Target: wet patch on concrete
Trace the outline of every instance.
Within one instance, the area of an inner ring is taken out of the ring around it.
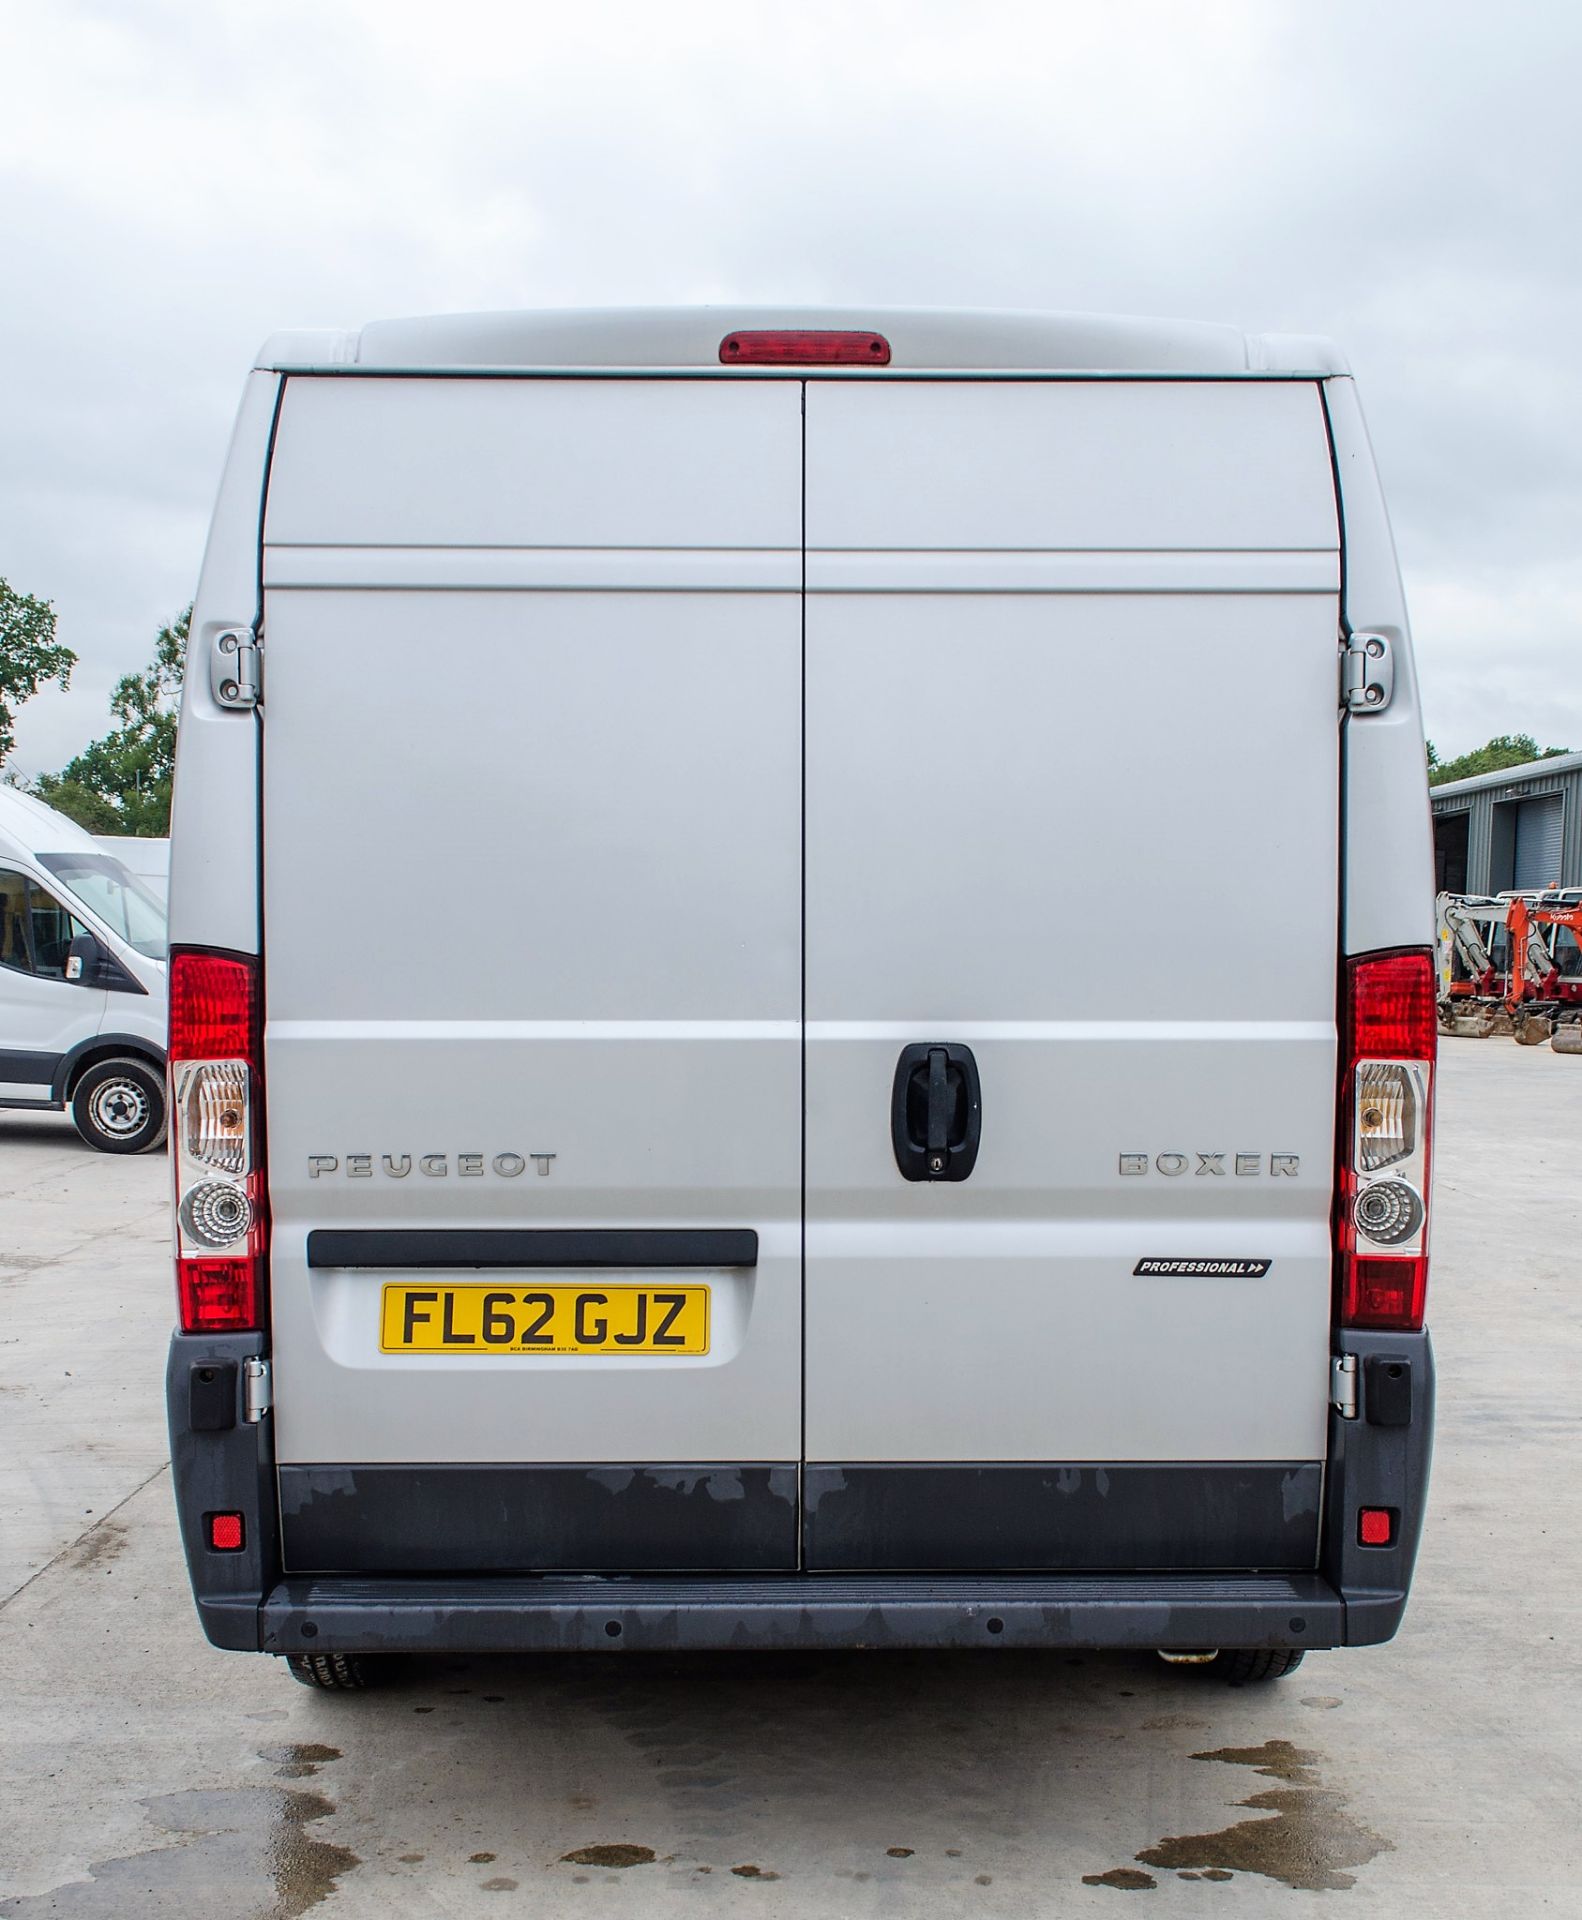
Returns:
[[[586,1846],[560,1856],[563,1863],[585,1866],[623,1869],[653,1863],[656,1858],[655,1850],[645,1846],[618,1843]]]
[[[128,1533],[125,1524],[107,1519],[98,1523],[77,1541],[70,1550],[69,1565],[73,1571],[82,1572],[101,1566],[106,1567],[117,1558],[127,1545]]]
[[[1193,1759],[1249,1768],[1284,1785],[1257,1793],[1237,1804],[1270,1817],[1241,1821],[1218,1832],[1170,1837],[1134,1855],[1144,1866],[1202,1872],[1202,1877],[1222,1879],[1238,1872],[1259,1874],[1298,1890],[1346,1890],[1357,1884],[1354,1870],[1394,1846],[1350,1814],[1343,1794],[1322,1786],[1315,1770],[1322,1756],[1284,1740],[1271,1740],[1258,1747],[1217,1749],[1193,1754]]]
[[[225,1914],[229,1920],[294,1920],[325,1899],[341,1876],[360,1863],[351,1850],[312,1838],[306,1828],[336,1810],[321,1794],[271,1788],[189,1792],[159,1795],[141,1802],[153,1823],[177,1842],[90,1864],[88,1880],[70,1882],[45,1894],[0,1901],[2,1916],[60,1916],[62,1920],[168,1920],[172,1914]]]
[[[1115,1868],[1101,1874],[1082,1875],[1082,1884],[1092,1886],[1102,1886],[1122,1890],[1148,1890],[1157,1888],[1157,1882],[1152,1875],[1134,1868]]]
[[[259,1758],[275,1765],[277,1778],[288,1779],[311,1777],[317,1773],[321,1765],[341,1757],[341,1750],[317,1743],[291,1743],[259,1750]]]
[[[501,1876],[481,1882],[481,1890],[488,1891],[513,1891],[518,1889],[519,1883],[515,1878]]]

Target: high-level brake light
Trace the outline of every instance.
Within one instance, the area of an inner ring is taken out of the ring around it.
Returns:
[[[1426,1294],[1432,1079],[1437,1040],[1432,952],[1416,949],[1362,957],[1348,963],[1341,1023],[1343,1044],[1337,1194],[1338,1314],[1342,1326],[1406,1331],[1422,1327]]]
[[[171,954],[170,1062],[173,1159],[176,1191],[176,1275],[181,1325],[185,1332],[245,1331],[261,1327],[267,1245],[261,1115],[261,1003],[258,962],[252,958],[177,948]]]
[[[719,359],[724,364],[888,365],[892,354],[887,339],[875,333],[843,330],[756,329],[736,331],[726,336],[720,344]]]

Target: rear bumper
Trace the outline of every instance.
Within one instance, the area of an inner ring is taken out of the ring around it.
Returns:
[[[169,1374],[173,1483],[197,1608],[207,1638],[220,1647],[288,1653],[315,1651],[495,1651],[837,1647],[1314,1648],[1387,1642],[1404,1614],[1426,1500],[1433,1426],[1433,1364],[1427,1335],[1346,1334],[1339,1346],[1358,1360],[1359,1413],[1330,1419],[1317,1569],[1309,1572],[1126,1571],[1058,1571],[665,1573],[376,1572],[284,1575],[270,1421],[244,1422],[240,1383],[243,1363],[259,1346],[257,1335],[175,1337]],[[207,1513],[241,1513],[246,1545],[236,1552],[211,1552],[204,1539]],[[1389,1509],[1397,1524],[1387,1547],[1361,1545],[1357,1512],[1365,1506]]]
[[[960,1576],[831,1574],[815,1576],[573,1578],[552,1576],[430,1580],[289,1579],[273,1587],[259,1610],[262,1646],[272,1652],[484,1652],[845,1648],[1086,1648],[1331,1647],[1348,1639],[1344,1598],[1318,1575],[1136,1576]]]

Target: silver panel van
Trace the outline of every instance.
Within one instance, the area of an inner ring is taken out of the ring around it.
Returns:
[[[1351,378],[1326,343],[1201,326],[1056,315],[702,310],[466,315],[271,340],[245,391],[198,592],[181,724],[172,849],[171,1089],[179,1317],[168,1374],[177,1499],[200,1619],[215,1644],[282,1654],[313,1684],[359,1685],[371,1655],[412,1650],[856,1645],[1145,1646],[1254,1678],[1288,1671],[1305,1649],[1388,1639],[1404,1609],[1429,1471],[1433,1369],[1423,1324],[1435,1025],[1430,831],[1416,682],[1390,534]]]

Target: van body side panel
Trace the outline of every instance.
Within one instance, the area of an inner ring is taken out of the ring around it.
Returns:
[[[876,1512],[887,1462],[899,1501],[920,1464],[1079,1469],[1090,1463],[1277,1463],[1299,1475],[1325,1452],[1330,1295],[1338,783],[1336,522],[1322,412],[1313,386],[846,387],[808,384],[807,789],[807,1423],[809,1565],[872,1565],[839,1530],[821,1548],[812,1492],[820,1468],[861,1470]],[[966,1044],[981,1074],[982,1149],[966,1181],[902,1180],[890,1139],[891,1082],[904,1045]],[[1022,1539],[1003,1539],[1001,1564],[1103,1564],[1104,1543],[1053,1532],[1028,1498]],[[1300,1538],[1286,1537],[1281,1564],[1313,1564],[1317,1498],[1302,1494]],[[1248,1273],[1138,1273],[1148,1259],[1248,1263]],[[1182,549],[1233,557],[1220,577],[1160,563]],[[1065,590],[1027,557],[1064,558],[1082,590]],[[940,550],[962,555],[957,582],[939,571]],[[1247,1564],[1231,1528],[1219,1564]],[[846,590],[856,547],[864,591]],[[921,548],[936,575],[918,591]]]
[[[288,393],[270,498],[269,533],[322,536],[310,586],[291,540],[267,556],[268,701],[265,731],[267,1022],[277,1446],[288,1566],[356,1565],[376,1515],[358,1514],[357,1471],[379,1467],[378,1500],[449,1502],[440,1470],[567,1466],[554,1485],[562,1522],[535,1529],[532,1490],[466,1499],[494,1530],[487,1542],[456,1540],[454,1566],[611,1565],[626,1538],[633,1565],[793,1565],[800,1414],[800,409],[795,387],[741,389],[677,410],[659,386],[595,386],[580,431],[573,386],[470,385],[356,381],[346,386],[371,434],[316,435],[323,394],[309,394],[302,438]],[[488,1352],[460,1337],[437,1351],[382,1351],[381,1296],[396,1282],[437,1290],[486,1282],[518,1297],[543,1286],[709,1288],[706,1352]],[[369,1233],[686,1230],[704,1257],[756,1233],[755,1265],[498,1269],[309,1265],[308,1233],[322,1229]],[[447,584],[448,502],[477,461],[520,510],[483,531],[515,542],[490,564],[463,552]],[[692,1474],[703,1545],[667,1558],[654,1470]],[[574,587],[523,584],[520,552],[536,550],[540,581],[567,581],[556,492],[581,495]],[[386,569],[407,541],[426,545],[425,588],[397,590]],[[600,514],[596,481],[608,469],[613,505]],[[503,412],[514,438],[486,433]]]
[[[1382,634],[1392,642],[1395,686],[1389,707],[1383,713],[1351,715],[1345,724],[1345,853],[1344,952],[1352,954],[1433,943],[1433,847],[1420,701],[1403,591],[1387,512],[1356,388],[1349,377],[1327,380],[1324,392],[1338,475],[1346,554],[1344,613],[1348,631]]]
[[[255,954],[260,948],[259,895],[258,725],[254,714],[223,709],[214,698],[209,671],[210,649],[221,630],[250,627],[258,617],[261,521],[271,438],[281,382],[279,375],[257,372],[248,377],[226,460],[194,604],[183,685],[172,806],[169,923],[171,941]]]

